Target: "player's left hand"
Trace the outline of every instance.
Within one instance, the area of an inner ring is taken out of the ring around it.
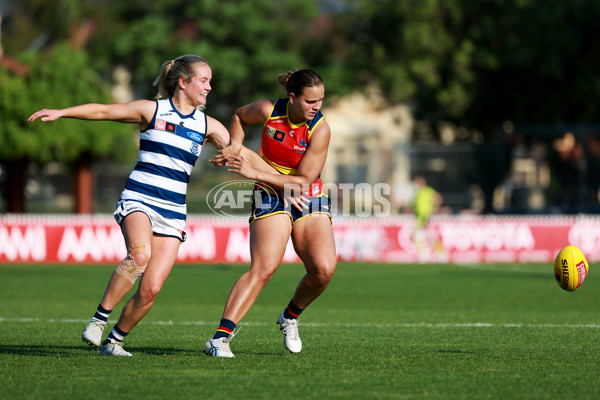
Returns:
[[[218,150],[218,151],[213,158],[208,161],[217,167],[222,167],[226,165],[227,159],[222,153],[222,150]]]
[[[251,179],[255,179],[257,171],[252,168],[250,164],[246,158],[240,155],[241,156],[230,156],[225,159],[225,164],[228,168],[228,171],[237,173],[246,178]]]
[[[36,112],[29,117],[27,121],[31,122],[38,118],[45,122],[54,121],[62,117],[63,113],[63,111],[62,110],[50,109],[43,109]]]
[[[226,146],[220,150],[220,153],[224,156],[222,157],[229,158],[235,156],[239,156],[241,153],[242,148],[242,144],[240,143],[235,142],[231,142]]]
[[[212,159],[208,160],[215,166],[220,167],[226,166],[227,161],[239,155],[232,156],[231,154],[227,154],[226,151],[227,147],[224,148],[217,151],[217,152]]]

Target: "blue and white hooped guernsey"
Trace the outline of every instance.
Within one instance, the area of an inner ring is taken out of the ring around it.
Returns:
[[[187,186],[191,172],[200,154],[206,137],[207,123],[206,115],[199,109],[188,115],[182,115],[174,106],[171,100],[157,100],[157,110],[147,129],[140,133],[140,144],[138,160],[134,169],[129,176],[120,199],[140,202],[151,208],[165,218],[180,220],[184,222],[186,218],[186,198]]]

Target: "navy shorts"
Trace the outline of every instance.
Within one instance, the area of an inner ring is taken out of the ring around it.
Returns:
[[[252,224],[255,220],[260,219],[277,214],[285,214],[290,217],[292,224],[301,219],[312,214],[326,214],[331,219],[330,203],[327,195],[323,194],[316,196],[305,197],[311,201],[307,209],[298,210],[295,206],[289,204],[285,208],[283,198],[279,192],[275,193],[263,189],[255,190],[251,208],[251,215],[248,222]]]

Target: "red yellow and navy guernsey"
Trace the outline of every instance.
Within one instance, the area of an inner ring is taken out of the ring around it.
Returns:
[[[289,101],[286,97],[275,101],[262,132],[262,147],[263,159],[283,175],[297,175],[297,171],[303,156],[307,150],[309,142],[316,127],[325,120],[323,114],[319,111],[312,120],[306,121],[296,125],[289,120]],[[319,176],[304,195],[311,201],[308,210],[300,211],[293,207],[285,207],[280,193],[275,193],[267,187],[258,183],[255,189],[261,189],[259,199],[255,198],[252,205],[252,213],[249,222],[274,214],[283,213],[290,215],[292,223],[308,215],[316,213],[325,213],[331,217],[328,197],[324,194],[322,180]]]
[[[319,111],[312,120],[303,122],[298,125],[293,124],[289,119],[289,101],[287,98],[277,99],[274,104],[268,120],[264,126],[262,136],[262,149],[263,157],[267,162],[281,173],[287,175],[296,175],[298,167],[307,147],[314,130],[324,119],[323,114]],[[322,182],[320,176],[312,185],[309,195],[314,196],[322,193]]]

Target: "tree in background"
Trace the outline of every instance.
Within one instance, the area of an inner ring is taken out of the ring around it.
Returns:
[[[124,152],[124,146],[134,146],[130,128],[103,123],[86,124],[76,120],[47,124],[27,123],[27,118],[32,112],[42,108],[63,108],[74,104],[90,102],[111,102],[110,88],[90,65],[86,52],[75,50],[67,43],[56,44],[48,54],[33,51],[23,52],[20,57],[20,62],[28,67],[26,75],[20,75],[6,68],[0,68],[0,86],[3,94],[0,98],[0,118],[3,122],[0,126],[0,161],[5,168],[7,186],[4,194],[8,212],[24,212],[24,186],[27,168],[30,162],[41,164],[56,160],[73,167],[76,204],[76,211],[84,213],[92,212],[89,191],[91,187],[81,187],[82,191],[78,191],[79,185],[89,186],[91,162],[98,157],[107,157]]]
[[[154,95],[148,89],[156,73],[155,66],[180,54],[195,53],[209,58],[215,74],[209,108],[225,125],[236,107],[257,98],[277,96],[276,75],[287,70],[309,66],[319,71],[327,80],[327,102],[337,96],[376,88],[383,93],[389,104],[408,103],[422,126],[428,125],[435,141],[439,121],[450,122],[467,134],[459,139],[472,141],[476,135],[491,143],[503,121],[542,123],[596,121],[600,112],[596,99],[600,86],[600,60],[597,49],[600,33],[595,27],[600,14],[600,2],[585,0],[558,2],[539,0],[425,0],[233,0],[229,1],[139,0],[13,0],[10,16],[5,15],[2,36],[5,55],[16,57],[26,50],[46,51],[64,40],[88,54],[89,66],[106,84],[113,68],[121,66],[132,72],[135,98],[149,98]],[[493,190],[503,173],[490,171],[495,167],[482,165],[482,182]],[[491,163],[494,157],[484,157],[483,163]],[[17,117],[0,110],[8,119]],[[417,130],[414,138],[426,137]],[[18,81],[7,86],[19,86]]]
[[[550,2],[539,0],[429,0],[425,1],[405,0],[234,0],[223,2],[212,0],[185,1],[181,0],[76,1],[70,0],[14,0],[8,30],[3,35],[6,55],[15,55],[29,47],[40,49],[68,39],[74,44],[86,26],[94,29],[85,48],[93,57],[93,67],[107,75],[114,66],[122,64],[132,71],[137,97],[151,97],[147,89],[156,72],[152,67],[178,54],[195,53],[208,57],[215,71],[214,84],[218,114],[228,119],[234,107],[255,98],[273,95],[274,76],[282,71],[310,65],[328,77],[328,94],[343,94],[376,85],[391,103],[406,102],[412,106],[417,118],[431,121],[448,120],[491,135],[505,119],[530,122],[575,121],[597,118],[599,107],[589,100],[597,95],[600,63],[596,48],[600,34],[594,25],[600,16],[600,2],[585,0]]]
[[[137,89],[137,97],[146,98],[154,94],[148,92],[149,83],[156,75],[155,66],[180,54],[198,54],[208,59],[214,72],[209,109],[227,125],[232,113],[238,106],[253,99],[272,96],[277,88],[277,75],[288,70],[306,67],[305,52],[312,37],[305,32],[310,32],[314,20],[319,14],[318,1],[292,0],[274,2],[270,0],[233,0],[225,2],[212,0],[185,1],[181,0],[158,0],[153,2],[134,0],[124,2],[112,1],[114,16],[110,24],[97,23],[97,33],[91,38],[88,48],[91,53],[113,65],[122,64],[132,71],[134,85]]]
[[[327,86],[346,92],[361,88],[372,87],[382,92],[390,104],[404,103],[409,104],[417,121],[413,135],[413,142],[441,142],[441,127],[453,126],[456,133],[452,140],[476,147],[478,169],[470,181],[484,188],[486,211],[492,211],[493,192],[507,175],[509,164],[496,162],[499,145],[503,140],[502,124],[594,124],[600,114],[600,105],[594,100],[600,93],[600,60],[597,43],[600,39],[600,32],[596,27],[600,12],[600,2],[584,0],[561,2],[538,0],[426,0],[357,0],[336,2],[343,5],[334,16],[335,42],[323,43],[330,48],[322,53],[335,57],[328,60],[330,68],[325,74],[336,77],[336,82]],[[592,183],[589,192],[597,193],[599,185]],[[589,176],[598,176],[597,171],[590,171]]]
[[[215,72],[210,106],[226,124],[234,108],[254,98],[272,96],[277,86],[277,74],[306,66],[298,49],[299,43],[306,39],[300,34],[318,12],[317,3],[294,0],[274,4],[269,0],[219,2],[210,0],[194,2],[162,0],[154,1],[117,1],[26,0],[13,3],[8,32],[7,52],[19,55],[31,69],[27,77],[19,78],[7,71],[1,71],[17,93],[25,94],[25,113],[11,113],[8,104],[0,113],[12,122],[3,129],[13,135],[11,146],[29,148],[30,135],[43,135],[36,145],[43,149],[42,155],[32,148],[22,153],[10,151],[11,147],[6,147],[4,162],[11,187],[16,180],[22,183],[20,189],[7,191],[18,196],[7,202],[10,212],[23,212],[23,192],[24,168],[31,160],[41,163],[56,159],[76,167],[75,187],[79,186],[76,211],[89,212],[91,207],[78,200],[89,197],[89,190],[82,186],[89,182],[90,161],[96,156],[108,156],[121,128],[98,128],[102,123],[83,126],[74,121],[69,123],[69,128],[87,135],[73,136],[55,127],[24,125],[22,116],[40,107],[56,108],[88,102],[108,102],[107,78],[115,67],[124,67],[131,72],[135,98],[151,98],[156,94],[148,89],[156,74],[155,66],[178,55],[189,53],[199,54],[209,59]],[[96,129],[116,133],[116,137],[105,135],[99,138],[93,133]],[[46,92],[67,93],[55,100]],[[56,45],[66,41],[70,42],[70,48]],[[30,90],[30,84],[41,86]],[[47,60],[41,55],[50,52]]]
[[[584,0],[553,2],[541,0],[431,0],[425,1],[403,0],[357,0],[341,2],[347,6],[336,17],[344,52],[338,50],[338,65],[345,76],[340,81],[360,87],[375,85],[382,90],[390,103],[406,102],[412,105],[416,117],[434,124],[440,120],[449,120],[492,137],[504,121],[533,122],[576,122],[598,120],[599,106],[592,100],[598,96],[600,88],[600,59],[597,48],[600,33],[596,27],[600,12],[600,2]]]

